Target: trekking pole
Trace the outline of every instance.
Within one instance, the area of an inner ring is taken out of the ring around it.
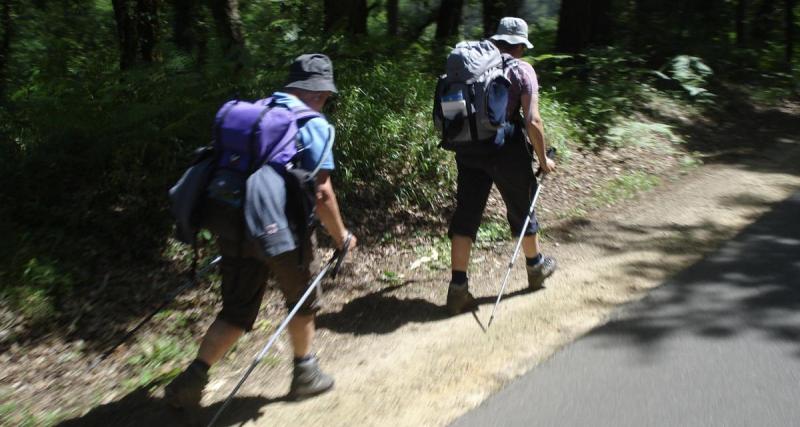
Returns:
[[[337,250],[311,283],[300,299],[295,305],[287,316],[270,338],[267,343],[258,354],[237,384],[227,397],[222,405],[208,424],[208,427],[213,427],[223,412],[228,406],[235,395],[256,367],[266,355],[281,333],[285,329],[309,296],[315,290],[329,270],[333,267],[331,275],[335,278],[348,251],[352,237],[352,233],[348,235],[341,250]]]
[[[487,331],[491,325],[498,307],[507,285],[510,274],[521,247],[525,232],[533,214],[534,208],[543,185],[546,174],[543,176],[541,170],[536,175],[542,175],[540,182],[539,182],[528,212],[528,214],[522,227],[521,232],[504,278],[502,284],[501,289],[498,295],[486,327]],[[547,158],[555,154],[555,148],[551,148],[547,150]]]
[[[222,257],[218,256],[201,269],[196,271],[192,278],[188,280],[167,295],[167,296],[158,307],[143,319],[97,359],[92,364],[89,368],[91,370],[113,353],[117,348],[129,339],[142,327],[149,321],[159,312],[172,302],[177,295],[196,283],[197,279],[204,275],[221,261]]]

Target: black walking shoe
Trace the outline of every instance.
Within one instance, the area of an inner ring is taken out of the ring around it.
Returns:
[[[527,272],[529,289],[534,290],[542,289],[544,281],[553,274],[557,267],[557,263],[554,258],[547,256],[543,256],[542,261],[533,266],[526,266]]]
[[[164,398],[168,405],[174,408],[181,409],[189,409],[199,407],[203,391],[209,380],[208,373],[193,365],[190,366],[169,383],[165,388],[164,393]]]
[[[469,292],[467,283],[459,284],[451,283],[448,288],[446,307],[450,315],[457,315],[469,311],[473,311],[477,306],[476,300],[470,292]]]
[[[312,357],[311,359],[303,362],[295,363],[294,368],[293,376],[288,397],[293,400],[301,400],[315,396],[326,392],[332,388],[334,384],[334,379],[321,371],[316,357]]]

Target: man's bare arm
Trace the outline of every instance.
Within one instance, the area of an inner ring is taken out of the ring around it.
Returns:
[[[525,114],[525,126],[528,136],[532,143],[536,156],[539,161],[542,172],[547,173],[554,171],[556,166],[555,162],[546,156],[546,145],[544,137],[543,123],[539,112],[538,103],[538,97],[525,94],[521,95],[521,103],[524,108]]]
[[[349,232],[343,222],[334,190],[330,178],[329,172],[322,170],[317,175],[317,192],[316,207],[318,216],[323,226],[333,239],[337,248],[341,248]],[[351,240],[350,248],[355,248],[357,239],[354,236]]]

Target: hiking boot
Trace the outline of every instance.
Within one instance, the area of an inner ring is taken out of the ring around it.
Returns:
[[[195,408],[199,406],[202,396],[203,391],[209,380],[207,372],[200,368],[193,365],[190,366],[169,383],[165,388],[164,393],[164,398],[168,405],[177,409]]]
[[[548,256],[543,256],[542,261],[535,265],[531,266],[526,266],[527,272],[529,289],[534,290],[538,290],[543,288],[543,284],[546,279],[553,274],[557,267],[556,259]]]
[[[468,283],[460,284],[450,283],[448,290],[446,306],[448,311],[451,315],[457,315],[465,312],[474,310],[477,305],[476,301],[472,294],[468,291]]]
[[[293,400],[301,400],[321,394],[331,389],[334,384],[334,379],[320,370],[317,357],[313,357],[306,361],[295,363],[294,368],[293,376],[288,397]]]

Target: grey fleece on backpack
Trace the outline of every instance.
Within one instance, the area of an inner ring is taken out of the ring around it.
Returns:
[[[285,180],[273,166],[265,164],[250,176],[247,180],[246,199],[244,205],[244,215],[249,237],[256,241],[262,249],[265,256],[272,257],[296,249],[297,245],[286,214],[287,198]]]

